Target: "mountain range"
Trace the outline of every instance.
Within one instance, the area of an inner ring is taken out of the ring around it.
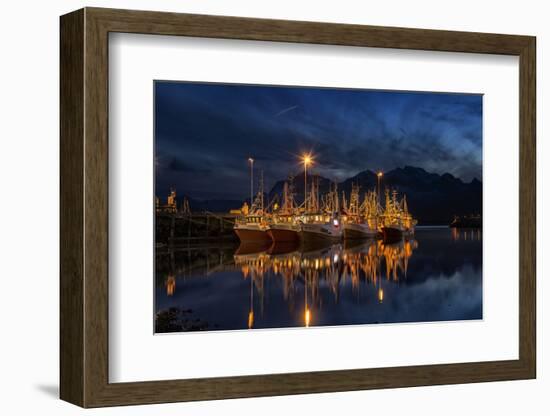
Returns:
[[[470,182],[465,182],[449,173],[439,174],[428,172],[422,168],[410,166],[400,167],[384,173],[381,179],[381,186],[382,190],[387,188],[398,192],[400,198],[406,194],[409,210],[413,216],[418,219],[420,225],[449,224],[455,215],[463,215],[478,214],[482,212],[482,183],[476,177]],[[365,170],[337,184],[340,196],[344,192],[348,200],[353,184],[359,185],[361,194],[369,190],[375,190],[377,186],[377,176],[375,172],[369,170]],[[243,201],[235,200],[220,200],[200,201],[189,198],[191,210],[205,210],[221,212],[240,207]],[[304,176],[301,172],[295,176],[293,181],[294,185],[295,199],[300,204],[303,200]],[[285,179],[278,180],[266,195],[266,201],[270,201],[277,195],[282,196]],[[318,175],[319,191],[321,195],[329,191],[332,181]],[[308,175],[308,182],[312,176]]]

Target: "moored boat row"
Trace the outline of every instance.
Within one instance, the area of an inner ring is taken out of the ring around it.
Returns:
[[[367,191],[362,202],[360,202],[359,186],[353,184],[348,204],[344,192],[340,201],[336,184],[331,185],[331,190],[319,199],[319,183],[314,176],[308,184],[307,177],[307,165],[313,161],[308,156],[304,161],[304,201],[300,206],[295,203],[292,177],[284,183],[281,205],[271,202],[266,209],[264,202],[263,180],[261,180],[258,192],[250,206],[245,202],[240,210],[241,216],[235,220],[234,230],[241,242],[292,242],[297,241],[306,242],[330,241],[334,242],[344,239],[358,239],[383,238],[386,242],[413,237],[416,221],[409,212],[405,196],[401,201],[397,201],[397,191],[385,191],[385,207],[380,204],[379,192],[375,190]]]
[[[236,221],[234,228],[236,234],[242,242],[261,241],[286,242],[301,241],[328,240],[341,240],[344,235],[344,229],[337,217],[331,218],[325,215],[305,215],[285,218],[284,221],[276,217],[273,219],[266,216],[261,217],[255,216],[246,216]]]

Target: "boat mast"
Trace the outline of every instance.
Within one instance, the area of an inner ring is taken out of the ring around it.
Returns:
[[[318,212],[320,207],[319,206],[319,176],[316,176],[315,191],[316,198],[315,199],[315,211],[317,211]]]
[[[359,186],[355,184],[352,184],[352,190],[350,195],[350,199],[349,212],[352,215],[358,215],[359,213]]]
[[[281,210],[283,214],[287,214],[288,212],[288,182],[285,181],[284,183],[283,190],[283,203],[281,208],[283,208]]]
[[[319,211],[319,204],[318,195],[319,185],[319,181],[317,176],[314,176],[311,181],[311,189],[309,199],[310,199],[309,204],[309,211],[314,213]]]
[[[343,211],[347,214],[348,212],[348,208],[346,198],[345,192],[343,189],[342,194],[342,207]]]
[[[294,178],[291,174],[288,179],[288,195],[289,203],[288,207],[289,211],[290,214],[294,214],[295,209],[294,190]]]
[[[333,200],[334,206],[334,213],[338,213],[339,211],[339,206],[338,189],[338,185],[335,181],[334,186]]]
[[[282,214],[286,215],[290,215],[294,213],[294,205],[293,181],[293,177],[289,176],[287,181],[284,182],[283,191],[283,203],[281,209]]]
[[[262,215],[264,214],[264,172],[265,171],[261,170],[260,185],[259,189],[260,199],[260,203]]]

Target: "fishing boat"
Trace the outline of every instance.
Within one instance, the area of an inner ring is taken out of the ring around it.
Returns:
[[[283,217],[279,216],[274,217],[272,222],[268,225],[267,234],[273,242],[293,242],[299,240],[300,226],[296,221],[293,216],[287,216]]]
[[[345,193],[343,196],[343,208],[344,214],[343,219],[344,239],[363,239],[374,238],[378,235],[377,222],[377,211],[376,194],[373,192],[367,192],[363,203],[359,205],[359,186],[353,184],[350,198],[349,207],[345,198]]]
[[[318,240],[339,241],[343,236],[343,229],[338,218],[334,216],[330,216],[322,214],[309,214],[301,217],[300,230],[300,239],[305,242]]]
[[[292,177],[287,181],[285,182],[283,190],[283,203],[280,209],[276,210],[273,214],[267,230],[267,233],[274,243],[281,242],[296,242],[299,240],[300,226],[297,221],[295,216],[296,210],[294,199],[292,181]]]
[[[242,218],[236,219],[234,227],[234,231],[241,242],[270,242],[271,238],[267,233],[269,226],[262,215],[247,215]]]
[[[378,234],[378,230],[376,228],[372,229],[368,222],[362,222],[355,221],[344,223],[344,239],[365,239],[376,238]]]
[[[389,191],[386,189],[386,200],[385,209],[381,217],[383,240],[388,242],[397,241],[404,238],[410,238],[414,236],[415,226],[417,222],[408,211],[406,195],[401,202],[397,201],[397,192],[394,190],[390,199]]]
[[[241,210],[243,215],[235,220],[234,231],[241,242],[270,242],[271,238],[267,233],[268,227],[268,217],[264,209],[263,175],[262,174],[259,190],[254,201],[249,210],[245,202],[245,204]]]
[[[322,204],[319,203],[318,190],[318,181],[313,177],[310,196],[305,202],[304,213],[298,217],[298,222],[300,226],[300,240],[304,242],[329,241],[339,241],[343,236],[343,228],[339,216],[339,204],[336,183],[332,190],[324,196]]]

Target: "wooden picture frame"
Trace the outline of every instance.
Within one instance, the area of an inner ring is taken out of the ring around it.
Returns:
[[[536,282],[535,267],[536,229],[535,70],[536,41],[534,37],[522,36],[336,24],[92,8],[85,8],[60,17],[60,61],[61,71],[60,112],[61,151],[60,336],[60,395],[62,399],[83,407],[92,407],[342,391],[536,378]],[[298,373],[127,383],[109,383],[108,372],[108,51],[108,35],[114,32],[287,42],[509,55],[519,56],[520,171],[519,320],[519,359],[515,360]]]

